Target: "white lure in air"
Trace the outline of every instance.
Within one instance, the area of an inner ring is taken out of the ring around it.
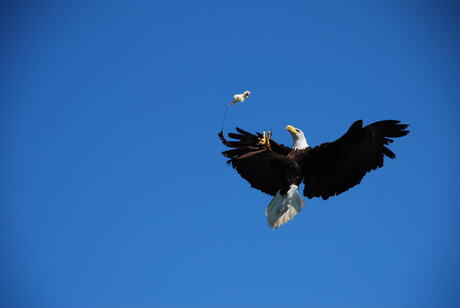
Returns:
[[[229,103],[229,105],[233,105],[242,102],[251,94],[250,91],[245,91],[245,92],[241,94],[237,94],[233,96],[233,100]]]

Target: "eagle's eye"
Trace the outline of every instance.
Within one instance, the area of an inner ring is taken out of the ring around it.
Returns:
[[[297,131],[295,132],[300,133],[300,130],[298,129],[295,130]]]

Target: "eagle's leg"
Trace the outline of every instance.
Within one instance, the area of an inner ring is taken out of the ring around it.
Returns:
[[[266,139],[268,149],[272,150],[271,149],[270,144],[270,139],[272,134],[271,130],[270,130],[267,135],[267,141]]]
[[[258,144],[261,145],[266,148],[271,149],[270,146],[271,131],[268,132],[268,135],[264,130],[262,137],[259,138],[259,140]]]

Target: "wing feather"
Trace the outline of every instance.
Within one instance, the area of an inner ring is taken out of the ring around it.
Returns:
[[[230,141],[225,139],[222,132],[218,134],[223,144],[233,149],[222,152],[225,157],[229,158],[228,163],[246,180],[250,183],[251,187],[258,189],[267,194],[275,195],[280,189],[281,193],[286,193],[289,188],[290,184],[296,183],[299,184],[301,180],[301,171],[297,163],[286,156],[291,150],[291,149],[270,139],[270,148],[259,144],[260,138],[262,134],[258,133],[255,135],[238,128],[236,128],[238,133],[231,133],[227,136],[237,141]]]
[[[304,195],[309,198],[320,197],[327,199],[332,196],[337,195],[360,183],[366,173],[376,169],[382,167],[384,163],[384,156],[394,159],[396,155],[389,149],[385,146],[394,141],[388,138],[396,138],[404,136],[408,134],[407,125],[395,120],[390,120],[375,122],[363,128],[361,119],[353,123],[348,130],[342,137],[335,141],[330,143],[324,143],[316,147],[304,150],[297,154],[297,159],[303,174],[305,187],[304,188]]]

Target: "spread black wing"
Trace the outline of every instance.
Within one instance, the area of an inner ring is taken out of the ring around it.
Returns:
[[[389,138],[395,138],[407,135],[409,131],[405,129],[409,126],[394,120],[388,120],[376,122],[364,127],[363,128],[361,119],[353,123],[348,130],[342,137],[335,141],[330,143],[324,143],[316,147],[307,149],[299,152],[296,156],[296,160],[301,167],[304,179],[304,195],[309,198],[320,197],[327,199],[331,196],[337,195],[360,183],[366,173],[376,169],[382,167],[384,163],[384,156],[394,159],[396,155],[389,149],[385,146],[394,141]]]
[[[297,163],[285,155],[291,153],[291,149],[283,145],[277,143],[272,139],[270,139],[270,149],[265,145],[258,144],[263,134],[258,133],[255,135],[238,128],[236,128],[238,133],[230,133],[227,135],[235,141],[229,141],[225,139],[222,132],[218,134],[224,145],[233,148],[221,153],[230,160],[226,161],[233,166],[241,176],[249,182],[253,188],[259,189],[263,192],[274,196],[278,190],[285,194],[291,184],[295,183],[299,184],[301,180],[301,171]]]

